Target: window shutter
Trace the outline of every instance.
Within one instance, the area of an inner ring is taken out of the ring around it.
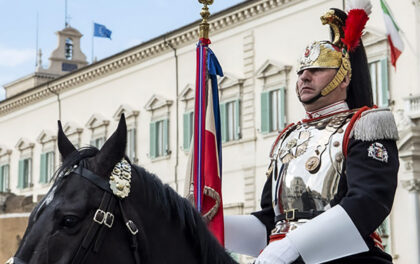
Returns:
[[[388,77],[388,63],[387,58],[380,60],[381,74],[381,96],[379,106],[386,107],[389,105],[389,96]]]
[[[190,121],[190,112],[183,114],[183,148],[184,150],[188,150],[190,146],[190,126],[191,126]]]
[[[10,181],[9,168],[10,168],[8,164],[3,166],[3,172],[4,186],[4,190],[6,191],[10,191],[9,188],[9,179]]]
[[[46,183],[47,181],[47,153],[43,153],[41,154],[40,169],[40,177],[39,182],[42,183]]]
[[[226,142],[227,138],[227,118],[226,107],[226,103],[221,103],[220,106],[221,125],[222,142]]]
[[[170,154],[169,147],[169,121],[170,120],[167,119],[163,120],[163,151],[164,149],[163,155],[168,155]]]
[[[23,189],[24,185],[23,187],[24,181],[24,160],[19,160],[18,171],[18,184],[17,188],[22,189]]]
[[[150,125],[150,158],[155,158],[156,156],[156,122],[151,122]]]
[[[266,91],[261,93],[261,133],[265,134],[270,132],[270,112],[271,114],[270,107],[270,93]]]
[[[135,157],[136,149],[136,129],[134,128],[127,130],[127,145],[126,154],[133,163],[135,162]]]
[[[279,98],[278,101],[280,105],[279,122],[280,122],[279,127],[280,125],[280,130],[282,130],[285,128],[286,124],[286,117],[285,100],[285,88],[283,87],[284,88],[280,88],[279,94]]]
[[[240,110],[240,101],[238,98],[235,102],[235,123],[236,121],[235,127],[236,131],[235,136],[235,140],[237,140],[241,138],[241,124],[240,119],[241,115]]]
[[[134,160],[136,157],[136,147],[137,137],[136,139],[137,135],[137,131],[134,127],[131,131],[131,143],[130,141],[131,149],[131,156],[130,156],[133,161],[134,162],[135,162]]]
[[[3,171],[5,166],[0,166],[0,192],[4,192],[5,190],[4,181],[5,183]]]

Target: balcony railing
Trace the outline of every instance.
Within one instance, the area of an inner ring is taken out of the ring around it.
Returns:
[[[404,99],[405,103],[405,111],[410,118],[420,118],[420,95],[413,95]]]

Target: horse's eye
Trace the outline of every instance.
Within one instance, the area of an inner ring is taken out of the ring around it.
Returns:
[[[79,217],[72,215],[67,215],[63,217],[61,224],[64,227],[68,228],[72,228],[76,226],[79,222]]]

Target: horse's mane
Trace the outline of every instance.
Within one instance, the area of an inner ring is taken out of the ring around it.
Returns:
[[[181,197],[170,187],[162,182],[157,176],[147,171],[142,167],[132,164],[132,168],[134,168],[140,177],[137,178],[141,181],[140,185],[149,187],[142,189],[149,205],[161,211],[163,216],[169,219],[173,222],[178,223],[181,229],[185,230],[189,240],[192,241],[192,246],[196,247],[194,251],[200,252],[201,264],[209,263],[209,259],[212,259],[211,264],[226,263],[236,263],[224,250],[221,246],[208,230],[201,216],[187,199]],[[84,147],[72,153],[65,159],[60,167],[56,172],[52,180],[55,183],[51,189],[55,186],[60,189],[60,183],[68,170],[71,170],[74,165],[78,164],[84,159],[95,156],[99,150],[94,147]]]
[[[190,241],[194,241],[193,245],[200,254],[201,259],[200,263],[209,263],[209,259],[213,259],[211,263],[236,263],[224,250],[214,237],[210,233],[201,216],[187,199],[183,198],[177,193],[167,184],[163,184],[159,178],[153,174],[138,166],[132,165],[136,170],[140,176],[140,180],[143,181],[142,185],[149,187],[144,190],[146,198],[151,206],[157,208],[170,220],[178,223],[182,229],[186,232],[189,237]]]

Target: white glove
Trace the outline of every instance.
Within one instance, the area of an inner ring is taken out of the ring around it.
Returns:
[[[293,245],[287,236],[282,239],[272,242],[266,247],[256,260],[254,264],[289,264],[295,261],[299,257],[299,253]]]

